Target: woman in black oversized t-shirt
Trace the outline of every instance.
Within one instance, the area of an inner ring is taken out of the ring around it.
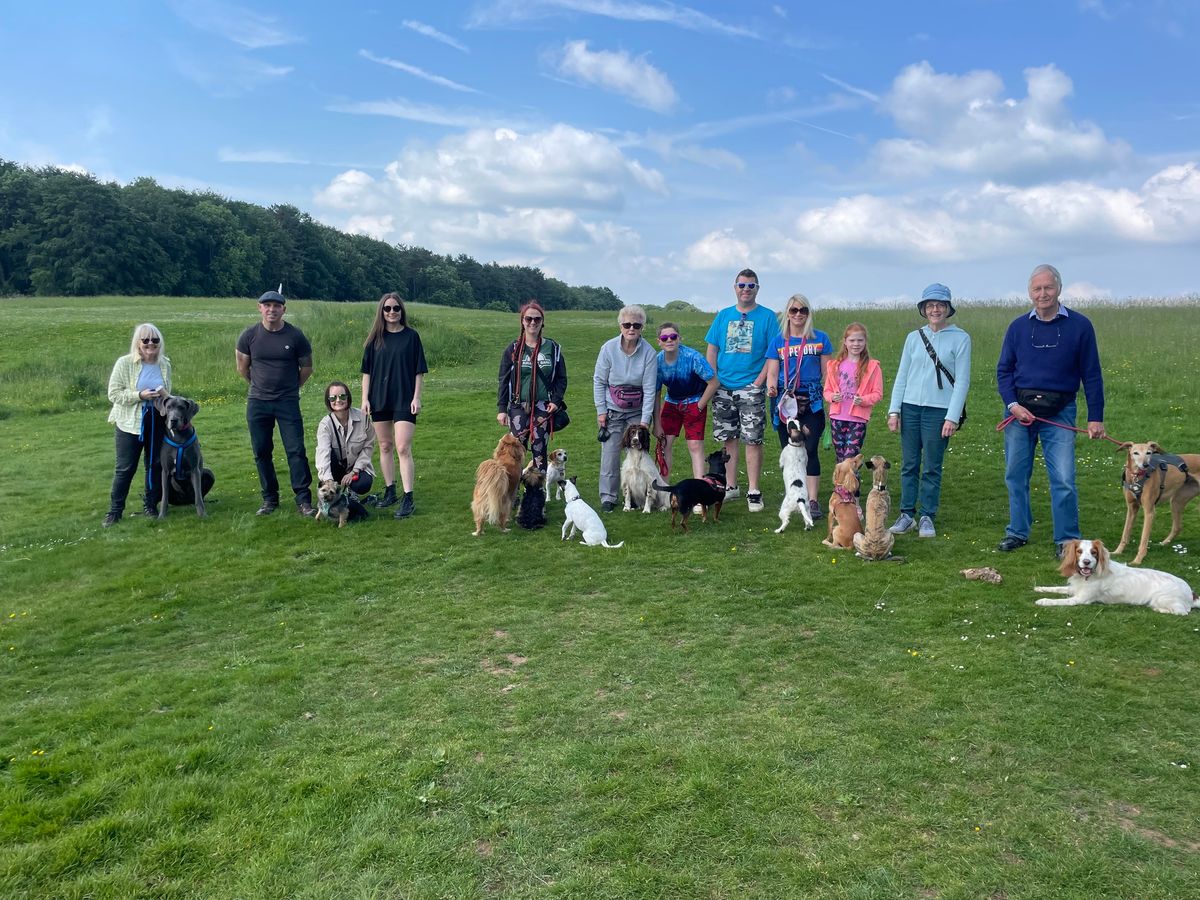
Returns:
[[[387,488],[376,505],[384,508],[398,501],[395,487],[397,460],[404,493],[394,517],[405,518],[412,514],[414,468],[411,445],[416,419],[422,405],[423,376],[428,370],[419,334],[407,325],[407,313],[399,294],[392,292],[384,295],[379,301],[374,322],[365,342],[361,368],[362,374],[363,411],[371,415],[380,453],[380,469]]]

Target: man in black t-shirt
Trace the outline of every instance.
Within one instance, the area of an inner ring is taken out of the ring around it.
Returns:
[[[250,385],[247,404],[247,421],[264,502],[256,514],[262,516],[274,512],[279,503],[279,485],[272,458],[274,429],[277,423],[288,461],[291,484],[300,514],[311,517],[314,513],[311,501],[311,472],[304,442],[304,431],[298,391],[313,372],[311,344],[299,329],[284,321],[286,299],[277,291],[267,291],[258,300],[261,322],[247,329],[239,336],[235,353],[238,372]]]

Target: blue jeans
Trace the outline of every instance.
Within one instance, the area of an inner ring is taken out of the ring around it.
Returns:
[[[1053,539],[1056,543],[1081,537],[1078,510],[1078,496],[1076,487],[1075,432],[1035,421],[1028,428],[1015,421],[1004,429],[1006,465],[1005,480],[1009,498],[1010,518],[1005,534],[1028,540],[1032,524],[1030,487],[1036,444],[1040,441],[1049,480],[1053,526]],[[1047,417],[1051,421],[1074,426],[1076,419],[1076,404],[1073,400],[1057,416]]]
[[[903,403],[901,409],[901,440],[902,456],[901,479],[901,511],[916,516],[919,507],[920,514],[935,518],[938,512],[944,454],[950,440],[941,434],[948,409]]]

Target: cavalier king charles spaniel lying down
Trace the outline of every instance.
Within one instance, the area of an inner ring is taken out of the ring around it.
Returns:
[[[1095,603],[1147,606],[1158,612],[1186,616],[1191,609],[1200,607],[1196,594],[1186,582],[1171,574],[1150,569],[1134,568],[1112,560],[1109,551],[1100,540],[1074,540],[1066,545],[1060,570],[1068,580],[1067,586],[1036,586],[1035,591],[1064,595],[1060,598],[1042,597],[1035,602],[1040,606],[1074,606]]]

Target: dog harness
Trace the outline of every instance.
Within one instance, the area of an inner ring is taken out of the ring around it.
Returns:
[[[194,444],[197,439],[197,433],[194,429],[190,429],[190,436],[182,442],[174,441],[169,431],[164,436],[164,441],[171,446],[176,449],[175,462],[175,468],[171,478],[182,483],[186,478],[189,471],[184,467],[184,455],[182,451]]]
[[[1154,471],[1162,472],[1164,477],[1159,481],[1159,497],[1154,498],[1156,506],[1161,496],[1165,480],[1165,473],[1168,468],[1176,468],[1187,477],[1189,473],[1187,463],[1179,456],[1174,454],[1156,453],[1151,455],[1146,466],[1138,470],[1132,482],[1127,481],[1123,469],[1121,485],[1123,489],[1128,491],[1136,500],[1140,500],[1146,481]]]

